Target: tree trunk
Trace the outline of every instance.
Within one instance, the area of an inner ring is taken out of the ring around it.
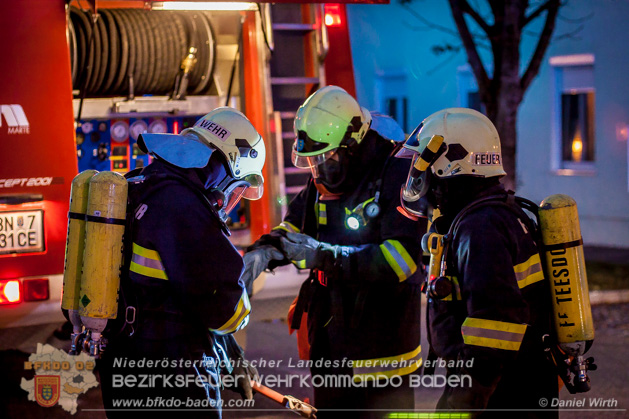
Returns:
[[[507,108],[499,106],[498,114],[492,120],[500,136],[501,142],[502,159],[504,171],[508,174],[501,180],[506,188],[515,191],[517,186],[516,169],[516,163],[517,113],[518,105],[511,103],[511,107]]]
[[[500,136],[503,166],[508,175],[502,181],[508,189],[515,190],[516,184],[516,166],[517,112],[523,96],[519,76],[521,29],[519,23],[523,16],[526,5],[521,2],[506,2],[501,4],[500,10],[495,9],[500,36],[492,40],[492,49],[494,60],[494,73],[490,83],[488,94],[483,96],[493,102],[492,112],[487,114],[494,124]]]
[[[558,10],[561,5],[560,0],[547,0],[538,4],[527,16],[526,12],[529,7],[529,0],[488,0],[493,16],[493,24],[489,23],[467,0],[449,0],[453,17],[467,54],[470,65],[478,84],[479,92],[489,118],[495,125],[500,137],[503,167],[507,174],[502,182],[507,188],[515,191],[517,186],[516,165],[517,112],[525,92],[538,72],[552,35]],[[520,42],[524,27],[544,13],[547,12],[543,29],[532,57],[522,77],[520,79]],[[477,24],[491,43],[493,63],[493,75],[489,76],[477,50],[477,45],[465,19],[465,14]]]

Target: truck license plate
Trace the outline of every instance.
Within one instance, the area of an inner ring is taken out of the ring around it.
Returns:
[[[0,254],[40,252],[44,250],[44,241],[43,210],[33,210],[31,211],[0,212]]]

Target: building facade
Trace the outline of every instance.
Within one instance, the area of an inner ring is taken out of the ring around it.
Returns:
[[[629,249],[629,177],[627,141],[629,118],[629,48],[625,41],[629,28],[629,0],[570,0],[560,11],[553,38],[537,76],[526,93],[518,114],[517,193],[539,203],[547,196],[558,193],[570,195],[577,201],[584,244]],[[428,115],[443,108],[457,106],[471,107],[482,111],[475,80],[471,72],[446,0],[415,0],[405,5],[393,0],[389,5],[348,5],[348,18],[358,100],[366,107],[393,115],[408,133]],[[527,64],[542,26],[543,17],[528,26],[521,45],[522,63]],[[480,53],[491,75],[491,59],[487,49],[479,49]],[[484,1],[472,3],[477,7]]]

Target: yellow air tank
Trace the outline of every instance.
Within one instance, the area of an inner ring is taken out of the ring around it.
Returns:
[[[539,210],[539,218],[543,244],[543,256],[545,260],[545,274],[550,284],[553,312],[553,324],[558,345],[564,353],[574,358],[571,369],[577,373],[574,384],[580,392],[589,390],[589,379],[587,375],[587,361],[582,358],[594,339],[594,329],[590,303],[582,240],[576,203],[570,196],[559,194],[548,196],[541,202]]]
[[[123,237],[125,226],[128,187],[126,179],[120,174],[113,172],[101,172],[90,179],[89,194],[86,217],[86,238],[80,291],[79,312],[82,322],[91,333],[90,354],[98,356],[101,333],[105,328],[108,319],[115,319],[117,315],[118,301],[118,294],[123,253]]]
[[[85,237],[85,216],[87,209],[87,205],[89,186],[89,180],[99,171],[93,170],[86,170],[77,175],[72,182],[68,218],[68,224],[63,283],[63,291],[61,303],[62,308],[68,310],[78,310],[79,306],[79,296]]]
[[[87,205],[90,179],[99,171],[93,170],[86,170],[77,175],[72,181],[68,220],[67,238],[64,268],[63,287],[61,307],[68,311],[68,317],[73,326],[70,354],[77,354],[80,350],[79,340],[83,326],[78,312],[79,306],[80,290],[85,238],[85,216],[87,209]]]

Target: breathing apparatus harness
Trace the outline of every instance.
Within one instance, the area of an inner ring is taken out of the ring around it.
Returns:
[[[101,338],[97,348],[90,348],[92,341],[90,332],[87,328],[81,333],[73,333],[71,354],[77,354],[83,350],[98,358],[105,351],[110,340],[121,337],[132,338],[136,332],[139,302],[137,293],[132,282],[129,277],[131,258],[130,250],[133,246],[132,233],[137,211],[141,211],[141,202],[168,183],[172,183],[184,186],[195,193],[211,213],[216,223],[226,235],[230,235],[229,229],[218,213],[225,204],[225,199],[220,189],[213,189],[205,193],[189,184],[187,180],[174,174],[152,173],[143,176],[140,172],[144,169],[136,169],[127,173],[125,177],[129,185],[129,194],[127,204],[127,212],[122,246],[124,254],[123,261],[120,271],[120,281],[118,306],[116,318],[109,320],[104,331],[105,337]],[[137,191],[138,185],[146,185],[141,191]]]
[[[427,277],[423,289],[429,298],[441,300],[451,295],[452,300],[457,300],[458,284],[454,284],[451,278],[446,275],[448,259],[455,231],[465,216],[478,209],[490,206],[498,206],[507,209],[516,215],[524,224],[531,234],[540,252],[544,250],[548,251],[553,246],[546,246],[543,242],[539,207],[532,201],[516,196],[513,191],[508,191],[504,194],[490,195],[476,200],[469,204],[460,211],[453,220],[446,234],[442,235],[435,233],[426,234],[422,240],[422,246],[424,250],[430,253],[430,262]],[[583,352],[573,356],[563,349],[561,339],[554,329],[554,333],[546,334],[541,337],[547,359],[555,368],[559,376],[571,394],[586,392],[590,389],[590,381],[587,374],[588,370],[597,370],[593,356],[586,359],[582,356],[591,346],[592,341],[586,341]],[[547,262],[545,257],[540,257],[544,275],[548,278]],[[428,359],[432,361],[436,360],[436,355],[430,347]],[[424,369],[425,374],[430,374],[434,373],[434,367]],[[531,213],[535,218],[530,217],[527,212]]]
[[[396,144],[386,160],[375,183],[370,184],[369,190],[375,190],[373,197],[370,198],[355,206],[353,210],[346,209],[345,226],[350,230],[355,231],[367,225],[371,221],[379,217],[381,213],[381,208],[379,202],[383,185],[383,179],[386,173],[386,171],[392,159],[402,146],[402,144]]]

